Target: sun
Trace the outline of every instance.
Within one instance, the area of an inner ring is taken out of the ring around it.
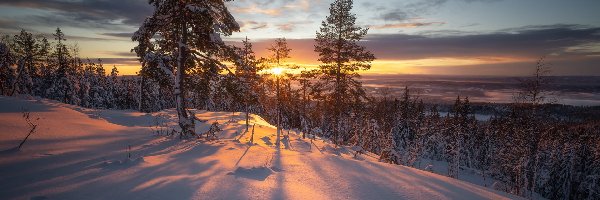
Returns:
[[[284,70],[283,68],[276,67],[271,69],[272,74],[278,76],[282,74]]]

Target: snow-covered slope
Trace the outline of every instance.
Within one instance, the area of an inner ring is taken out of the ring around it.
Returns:
[[[198,117],[207,121],[197,125],[197,132],[205,132],[214,121],[218,121],[224,131],[219,133],[220,140],[215,141],[195,140],[181,140],[176,137],[156,136],[157,124],[173,126],[175,116],[172,110],[151,114],[144,114],[133,111],[119,111],[86,109],[45,100],[25,100],[8,97],[0,97],[0,199],[510,199],[518,197],[450,178],[411,168],[377,162],[375,158],[365,154],[353,159],[353,153],[345,148],[337,149],[322,141],[316,140],[312,143],[291,132],[289,149],[275,149],[275,128],[254,114],[250,123],[256,124],[254,132],[254,144],[249,144],[251,132],[242,134],[245,127],[242,113],[229,113],[196,111]],[[30,110],[32,118],[37,118],[38,131],[34,133],[19,152],[13,149],[28,132],[28,127],[22,116],[22,109]]]

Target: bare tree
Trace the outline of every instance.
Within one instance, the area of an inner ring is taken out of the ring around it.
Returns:
[[[21,142],[17,148],[19,150],[20,150],[30,136],[35,132],[38,125],[37,122],[40,118],[38,117],[34,119],[32,119],[31,113],[26,109],[23,110],[22,116],[26,122],[29,127],[29,131],[27,135]]]
[[[531,77],[519,79],[521,87],[517,97],[517,102],[522,103],[529,104],[535,107],[541,104],[548,102],[554,102],[551,98],[552,93],[549,92],[547,87],[551,82],[548,76],[551,72],[550,65],[545,62],[546,57],[541,57],[536,63],[533,75]]]
[[[530,77],[520,79],[521,88],[516,98],[516,102],[513,108],[518,115],[518,117],[522,125],[520,129],[524,132],[516,135],[515,143],[519,144],[517,148],[521,149],[524,155],[522,157],[523,162],[521,164],[524,169],[517,170],[520,177],[516,182],[515,186],[521,195],[527,195],[523,192],[528,191],[532,192],[536,190],[536,177],[539,176],[537,170],[537,166],[540,161],[540,143],[542,139],[542,135],[550,126],[547,121],[547,116],[543,115],[540,105],[547,103],[552,103],[556,101],[552,98],[553,94],[548,88],[551,81],[548,75],[550,74],[550,65],[545,62],[546,57],[541,57],[536,63],[533,75]]]

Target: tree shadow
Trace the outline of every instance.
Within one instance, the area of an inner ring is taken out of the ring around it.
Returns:
[[[273,143],[271,142],[269,137],[267,136],[265,136],[260,139],[263,140],[264,143],[269,146],[273,145]]]
[[[42,100],[25,100],[13,97],[1,96],[0,97],[0,113],[22,113],[25,109],[29,112],[46,112],[51,111],[51,110],[56,108],[55,106],[39,103]]]
[[[249,145],[247,149],[246,149],[242,155],[238,160],[235,165],[236,166],[238,166],[241,161],[245,156],[248,152],[252,146],[253,145]]]
[[[464,199],[481,199],[498,198],[489,195],[494,194],[499,194],[500,192],[477,186],[464,182],[428,172],[402,166],[368,161],[358,161],[335,156],[325,155],[330,158],[320,160],[325,162],[315,162],[311,158],[303,157],[303,163],[309,166],[320,177],[322,182],[326,182],[329,180],[338,180],[338,183],[360,183],[359,185],[351,184],[346,186],[338,185],[328,185],[329,189],[338,193],[348,193],[351,197],[359,199],[385,199],[435,198]],[[344,169],[340,172],[335,169]]]
[[[272,170],[268,168],[263,166],[264,167],[254,167],[250,168],[238,167],[235,171],[231,172],[230,172],[226,175],[232,175],[236,177],[236,178],[240,177],[259,181],[265,181],[273,172]]]
[[[275,177],[275,190],[272,194],[271,199],[285,199],[285,189],[284,182],[285,184],[284,177],[285,173],[278,173]],[[284,169],[282,169],[282,161],[281,150],[277,148],[273,155],[273,159],[270,167],[279,171],[284,171]]]
[[[154,125],[155,117],[152,113],[139,113],[138,111],[128,110],[112,110],[94,109],[90,109],[77,107],[72,109],[87,115],[91,118],[98,119],[103,119],[110,123],[123,126],[132,127],[149,127]],[[167,115],[171,118],[172,118],[172,115]],[[166,120],[169,121],[169,119]]]
[[[122,194],[132,195],[155,190],[151,193],[175,190],[184,197],[190,197],[194,191],[192,186],[185,184],[197,184],[195,175],[204,171],[214,165],[217,161],[199,163],[189,158],[211,156],[220,148],[198,142],[182,142],[176,139],[170,140],[163,140],[153,144],[146,144],[156,137],[146,135],[147,139],[137,138],[143,140],[133,145],[135,149],[131,152],[134,157],[130,161],[124,148],[114,149],[109,147],[122,146],[123,139],[115,139],[105,143],[95,145],[85,146],[85,150],[41,157],[33,159],[28,159],[0,165],[0,176],[4,180],[0,184],[3,192],[0,193],[0,199],[26,198],[37,195],[42,195],[54,198],[84,199],[89,197],[83,196],[77,198],[79,194],[87,192],[101,195],[108,195],[101,192],[105,187],[111,190],[121,190]],[[142,157],[157,153],[168,154],[175,160],[185,162],[181,163],[164,162],[154,166],[148,166]],[[162,177],[185,175],[190,176],[181,180],[170,179],[166,182],[147,185],[148,182]],[[92,140],[109,137],[99,135],[65,139],[71,142],[81,140]],[[46,145],[57,145],[62,142],[70,142],[63,139],[38,141]],[[136,196],[129,196],[133,198],[139,198]],[[122,135],[127,137],[127,132]],[[144,184],[145,187],[137,187]],[[127,191],[139,188],[134,191]]]

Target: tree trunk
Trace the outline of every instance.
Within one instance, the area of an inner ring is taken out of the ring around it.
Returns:
[[[244,132],[248,132],[249,130],[249,107],[247,101],[245,106],[246,107],[245,111],[246,110],[245,116],[246,114],[245,118],[246,116],[246,131]],[[246,102],[247,100],[247,99],[245,100]]]
[[[276,92],[277,106],[276,111],[277,109],[277,129],[276,146],[278,150],[280,147],[281,125],[280,120],[281,122],[280,109],[280,85],[279,76],[277,76],[276,87]]]
[[[12,90],[9,96],[13,96],[15,93],[18,85],[17,85],[20,78],[23,72],[25,67],[23,66],[25,65],[23,60],[20,60],[18,66],[19,64],[19,67],[17,75],[13,83]]]
[[[141,112],[143,112],[143,107],[142,109],[143,102],[142,104],[143,99],[144,89],[144,76],[143,74],[139,74],[141,75],[140,78],[140,86],[139,84],[140,90],[139,89],[140,93],[138,100],[139,100],[138,103],[138,110]]]
[[[178,116],[179,123],[181,130],[180,137],[188,135],[194,135],[194,122],[188,115],[185,104],[185,94],[184,85],[186,66],[187,54],[188,54],[186,45],[187,43],[187,33],[186,22],[182,22],[180,29],[182,35],[178,45],[177,71],[175,79],[175,87],[174,87],[176,99],[176,105]]]

